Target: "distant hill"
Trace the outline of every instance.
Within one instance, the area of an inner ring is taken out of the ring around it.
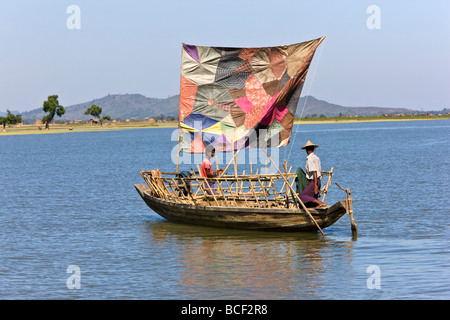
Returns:
[[[150,98],[144,96],[140,94],[112,94],[101,98],[70,106],[65,106],[66,113],[60,118],[68,121],[79,120],[87,120],[93,117],[83,114],[90,106],[94,104],[102,108],[102,115],[110,115],[112,119],[122,119],[122,120],[134,118],[139,119],[147,117],[155,117],[162,114],[165,116],[178,116],[178,110],[179,96],[170,97],[166,99]],[[22,118],[33,121],[40,119],[46,114],[39,108],[34,110],[22,113]]]
[[[0,117],[3,117],[7,115],[6,109],[3,113],[3,111],[0,111]],[[22,114],[18,111],[12,110],[10,110],[11,113],[15,115],[20,114]]]
[[[416,110],[404,108],[397,108],[375,107],[348,107],[330,103],[322,100],[319,100],[311,96],[308,96],[304,111],[303,112],[303,117],[316,115],[317,116],[323,115],[329,117],[333,117],[341,115],[360,116],[372,116],[382,114],[389,114],[412,113],[418,113],[418,111]],[[300,116],[306,98],[302,97],[298,104],[296,116]]]
[[[161,115],[168,116],[178,116],[179,94],[166,99],[150,98],[144,96],[140,94],[112,94],[101,98],[86,102],[70,106],[64,106],[67,112],[60,118],[67,121],[82,120],[88,120],[92,116],[85,116],[84,112],[93,104],[97,105],[103,109],[102,115],[109,115],[114,119],[122,120],[135,118],[136,119],[142,119],[148,117],[156,117]],[[419,111],[411,109],[401,108],[365,107],[348,107],[334,104],[308,96],[304,111],[302,116],[327,116],[352,115],[367,116],[381,114],[404,113],[419,113]],[[32,123],[37,119],[41,119],[45,114],[40,107],[39,109],[21,113],[25,122]],[[299,102],[296,116],[300,117],[306,97],[302,97]],[[55,120],[60,119],[56,117]]]

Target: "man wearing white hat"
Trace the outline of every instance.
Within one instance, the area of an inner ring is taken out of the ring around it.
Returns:
[[[303,190],[299,195],[301,200],[304,204],[311,203],[316,204],[316,207],[322,207],[327,205],[318,199],[319,193],[321,186],[321,165],[320,158],[316,155],[314,153],[315,148],[318,148],[319,145],[313,144],[310,140],[300,149],[305,149],[307,154],[306,162],[305,166],[306,172],[305,172],[308,182],[306,186]]]

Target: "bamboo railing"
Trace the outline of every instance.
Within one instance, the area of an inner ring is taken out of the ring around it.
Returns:
[[[291,191],[296,189],[295,182],[296,174],[291,172],[292,167],[287,171],[285,167],[285,173],[273,174],[245,174],[245,171],[238,175],[222,175],[211,178],[202,177],[191,169],[190,173],[191,177],[181,177],[179,172],[160,172],[159,170],[141,171],[140,174],[149,186],[151,195],[161,199],[178,203],[184,203],[196,205],[267,208],[296,208],[297,206],[294,196]],[[324,200],[331,182],[331,178],[333,173],[333,168],[327,172],[322,172],[322,182],[327,175],[328,180],[320,191],[320,197]]]

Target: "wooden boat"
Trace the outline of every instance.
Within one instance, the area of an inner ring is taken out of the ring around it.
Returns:
[[[182,177],[180,173],[172,172],[161,172],[155,170],[139,172],[147,184],[134,184],[138,193],[148,206],[155,212],[167,220],[180,223],[235,229],[274,231],[317,231],[332,225],[346,213],[351,212],[351,197],[348,195],[346,200],[338,202],[331,206],[319,208],[309,208],[299,205],[299,199],[293,188],[297,174],[288,172],[279,174],[224,175],[214,178],[201,177],[197,172],[191,171],[188,177]],[[332,167],[329,172],[323,172],[323,177],[328,176],[328,180],[321,192],[321,198],[324,202],[334,172]],[[216,186],[215,190],[210,190],[210,185],[204,182],[214,181]]]
[[[207,201],[202,201],[203,204],[182,203],[159,198],[152,195],[151,189],[145,184],[135,184],[136,190],[148,206],[155,212],[166,219],[173,222],[215,227],[251,230],[274,231],[317,231],[318,229],[314,222],[309,218],[304,210],[299,208],[290,209],[286,208],[271,207],[270,204],[266,207],[234,207],[209,205]],[[323,209],[316,209],[312,208],[309,210],[318,225],[323,229],[333,224],[347,212],[345,201],[340,201],[330,207]]]
[[[140,173],[146,184],[136,184],[135,188],[144,201],[154,212],[171,221],[190,224],[237,229],[289,231],[319,231],[333,224],[346,213],[351,214],[352,230],[356,231],[356,225],[353,220],[350,190],[341,188],[348,193],[346,199],[322,208],[308,208],[300,199],[295,186],[296,173],[292,173],[284,160],[284,173],[267,153],[266,148],[286,147],[289,143],[295,113],[303,84],[315,51],[325,37],[294,45],[260,48],[230,48],[183,45],[180,90],[180,101],[176,168],[176,172],[162,172],[158,170],[142,171]],[[200,175],[200,167],[197,163],[197,170],[179,172],[179,153],[204,153],[206,146],[212,146],[219,152],[233,152],[233,157],[222,174],[207,178]],[[248,148],[257,148],[264,151],[278,173],[254,173],[250,165],[250,174],[238,173],[236,160],[238,152]],[[322,184],[328,174],[328,180],[320,192],[323,202],[328,191],[333,173],[333,168],[328,172],[322,172]],[[234,161],[234,174],[224,174]]]

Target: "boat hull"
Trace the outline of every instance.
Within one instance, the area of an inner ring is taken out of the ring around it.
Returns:
[[[233,207],[205,206],[169,201],[154,197],[150,194],[148,186],[144,184],[135,184],[135,188],[141,197],[152,210],[164,218],[173,222],[215,227],[236,229],[251,230],[306,232],[318,231],[318,228],[312,220],[303,209],[261,208]],[[343,216],[346,212],[345,201],[340,201],[330,207],[323,209],[317,209],[311,208],[309,211],[319,226],[323,229],[333,224]]]

